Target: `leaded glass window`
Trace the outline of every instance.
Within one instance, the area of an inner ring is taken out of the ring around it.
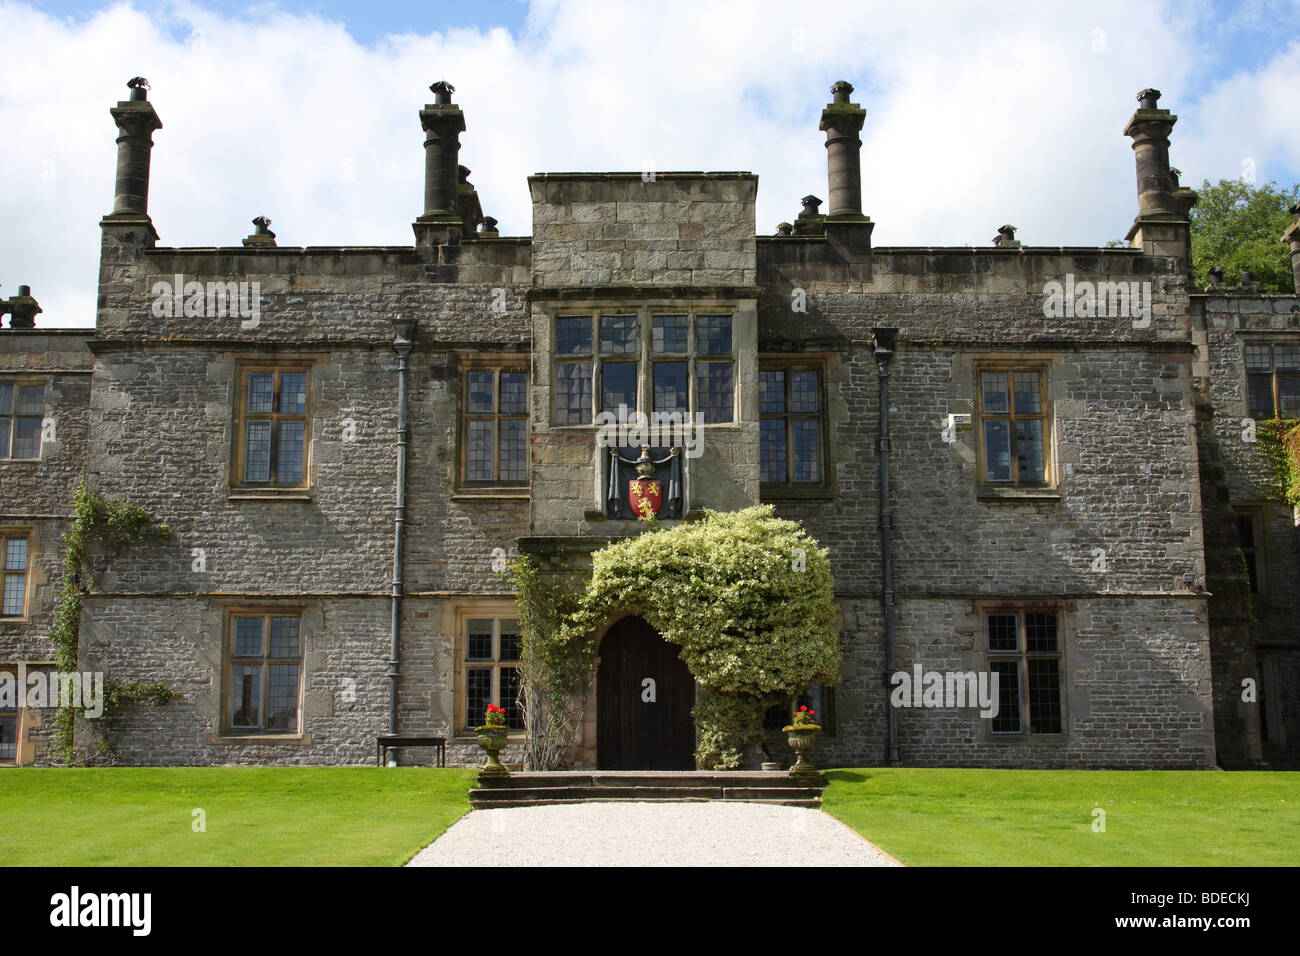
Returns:
[[[506,723],[510,730],[523,730],[524,724],[519,666],[522,650],[519,622],[514,617],[486,615],[465,618],[463,639],[464,701],[462,718],[465,731],[473,731],[484,722],[487,706],[491,704],[502,707],[506,713]]]
[[[287,614],[235,612],[230,615],[228,725],[232,733],[252,733],[295,734],[299,732],[301,665],[303,655],[300,616]]]
[[[242,371],[239,432],[240,478],[244,485],[300,487],[306,484],[307,469],[308,373],[305,369],[248,368]]]
[[[980,371],[980,432],[983,450],[983,472],[985,481],[996,484],[1044,484],[1047,476],[1045,373],[1040,369],[1000,369]]]
[[[760,453],[760,479],[767,485],[816,485],[824,482],[823,430],[823,405],[820,369],[790,367],[786,368],[763,368],[759,374]]]
[[[997,676],[998,713],[990,719],[990,730],[996,734],[1058,734],[1063,732],[1063,714],[1061,680],[1061,649],[1059,613],[1055,611],[993,611],[985,615],[989,673]]]
[[[1247,384],[1248,414],[1254,419],[1300,418],[1300,342],[1293,344],[1271,343],[1247,343],[1244,347],[1244,354]]]
[[[735,371],[733,314],[729,312],[659,311],[646,307],[631,312],[626,307],[578,315],[562,315],[555,317],[554,392],[554,425],[591,425],[595,413],[618,415],[621,406],[629,415],[637,411],[671,413],[706,424],[732,422],[735,418]]]
[[[525,483],[528,477],[528,410],[527,373],[521,369],[498,368],[494,369],[472,369],[466,373],[463,424],[463,481],[467,483],[504,484]]]
[[[41,453],[42,427],[44,412],[44,384],[0,382],[0,459],[39,459]]]

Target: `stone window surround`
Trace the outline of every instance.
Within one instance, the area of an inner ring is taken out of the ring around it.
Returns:
[[[476,734],[466,729],[467,686],[466,675],[466,622],[470,619],[492,618],[495,622],[502,619],[519,620],[518,608],[513,597],[465,597],[446,601],[442,614],[442,637],[452,649],[453,703],[450,728],[447,736],[449,741],[472,742],[477,739]],[[511,741],[522,740],[526,735],[526,730],[510,730],[508,736]],[[500,690],[496,672],[500,663],[494,660],[494,694]],[[499,630],[499,625],[494,625],[494,641]]]
[[[819,377],[820,401],[821,480],[817,482],[799,483],[760,483],[760,502],[787,499],[832,500],[836,493],[835,471],[831,466],[831,449],[830,436],[833,432],[834,424],[831,419],[832,386],[828,372],[831,363],[838,360],[837,353],[821,352],[777,353],[764,352],[759,354],[758,369],[760,376],[763,371],[816,369]],[[759,422],[764,417],[759,411]]]
[[[1257,583],[1257,590],[1252,597],[1253,601],[1267,599],[1269,591],[1268,584],[1268,556],[1269,550],[1268,528],[1269,524],[1266,513],[1266,502],[1255,503],[1233,501],[1231,505],[1231,510],[1235,518],[1248,518],[1252,521],[1254,536],[1254,549]]]
[[[277,353],[266,355],[241,355],[234,359],[235,371],[232,387],[230,463],[227,497],[234,500],[257,499],[310,500],[315,482],[315,457],[312,453],[315,442],[315,434],[318,381],[313,372],[329,358],[316,353],[283,355]],[[244,429],[247,373],[255,371],[302,371],[307,373],[303,454],[303,482],[298,485],[247,484],[243,480],[245,437]]]
[[[955,397],[969,401],[972,412],[972,435],[970,440],[974,458],[976,497],[982,499],[1061,499],[1065,490],[1062,469],[1057,461],[1059,445],[1052,393],[1052,370],[1060,363],[1060,356],[1053,353],[1031,355],[1023,353],[990,352],[956,357],[954,365],[964,361],[971,374],[970,383]],[[1031,484],[1007,483],[990,483],[985,480],[985,453],[983,436],[981,374],[986,371],[1035,371],[1041,372],[1040,386],[1042,399],[1044,482]],[[962,443],[959,431],[956,444]]]
[[[523,483],[469,482],[464,479],[466,464],[466,410],[468,406],[468,374],[473,371],[522,371],[526,374],[525,389],[529,407],[527,433],[531,435],[532,418],[530,357],[528,353],[516,352],[466,354],[456,356],[457,375],[456,446],[452,465],[453,473],[452,487],[455,497],[519,498],[526,500],[529,496],[529,483],[526,479]]]
[[[601,368],[605,358],[600,351],[600,315],[637,315],[638,347],[635,355],[611,357],[615,361],[635,360],[637,364],[637,409],[649,415],[653,404],[653,364],[657,358],[653,350],[653,315],[684,314],[688,316],[686,353],[668,353],[658,357],[669,361],[680,356],[687,364],[688,408],[693,416],[698,413],[696,361],[731,361],[733,368],[733,408],[731,421],[702,424],[707,428],[734,428],[740,424],[742,417],[741,383],[739,366],[738,319],[742,311],[740,303],[733,301],[695,300],[657,300],[619,301],[594,300],[581,303],[568,303],[548,310],[550,379],[546,407],[549,427],[563,429],[595,429],[594,419],[601,409]],[[583,360],[592,362],[592,421],[584,424],[555,424],[557,368],[560,364]],[[696,319],[699,314],[729,314],[732,318],[732,347],[729,353],[699,358]],[[592,317],[592,352],[560,357],[555,351],[557,320],[563,317]]]
[[[307,681],[306,665],[310,646],[309,633],[304,622],[306,607],[300,603],[271,603],[250,601],[222,606],[222,645],[221,674],[218,717],[220,734],[209,742],[262,744],[267,743],[311,743],[311,736],[306,733],[305,722],[304,692]],[[233,658],[234,620],[236,616],[274,616],[295,617],[299,618],[298,693],[298,712],[295,732],[277,732],[262,730],[247,731],[231,727],[231,711],[230,692],[233,680]]]
[[[37,575],[36,558],[42,553],[36,528],[26,525],[16,525],[0,524],[0,599],[2,599],[3,580],[7,573],[3,570],[4,558],[4,539],[24,537],[27,541],[23,607],[22,615],[12,615],[0,616],[0,623],[26,623],[32,617],[32,603],[34,592],[34,579]]]
[[[1274,346],[1300,346],[1300,339],[1294,336],[1286,337],[1265,334],[1261,335],[1246,334],[1240,337],[1239,346],[1239,355],[1241,363],[1241,378],[1246,415],[1252,415],[1250,392],[1250,380],[1253,375],[1262,375],[1267,374],[1270,380],[1274,418],[1280,414],[1280,377],[1300,379],[1300,369],[1279,368],[1276,363],[1276,354],[1273,350]],[[1246,360],[1248,346],[1268,346],[1270,350],[1270,368],[1266,373],[1262,370],[1252,370]]]
[[[14,387],[14,406],[12,412],[7,416],[10,420],[9,447],[5,449],[6,457],[0,458],[0,464],[27,464],[40,462],[44,453],[44,421],[48,414],[50,399],[50,380],[48,376],[19,375],[0,377],[0,386]],[[42,424],[37,455],[32,458],[12,458],[6,456],[12,448],[14,433],[13,421],[17,416],[17,386],[35,386],[40,385],[44,390],[42,398]]]
[[[1068,652],[1074,641],[1073,612],[1077,607],[1075,600],[1038,598],[1033,599],[986,599],[973,601],[973,615],[979,626],[976,648],[987,672],[991,660],[1016,660],[1020,665],[1021,715],[1022,729],[1016,733],[991,731],[991,719],[979,717],[981,742],[1004,746],[1031,743],[1035,746],[1065,746],[1070,742],[1069,683]],[[1024,614],[1035,613],[1056,613],[1058,650],[1053,654],[1044,653],[1032,655],[1036,657],[1055,657],[1059,663],[1059,687],[1061,711],[1061,731],[1057,733],[1034,733],[1029,730],[1028,712],[1029,708],[1027,674],[1024,664],[1028,657],[1024,642]],[[987,616],[996,613],[1017,613],[1018,643],[1021,649],[1015,652],[990,653],[988,646]]]

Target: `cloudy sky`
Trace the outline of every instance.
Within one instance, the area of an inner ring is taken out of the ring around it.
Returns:
[[[1101,244],[1123,236],[1137,209],[1130,141],[1121,135],[1140,89],[1154,85],[1179,118],[1170,155],[1187,185],[1236,177],[1289,184],[1300,180],[1300,0],[1152,0],[908,2],[620,2],[616,0],[493,0],[489,2],[81,2],[0,2],[0,35],[6,39],[0,108],[0,297],[28,283],[45,309],[40,326],[89,326],[94,320],[100,217],[112,208],[116,130],[108,112],[134,74],[146,76],[164,128],[155,134],[149,210],[164,246],[238,245],[259,213],[271,217],[281,245],[410,244],[412,220],[422,211],[423,149],[418,113],[433,80],[449,79],[468,120],[461,153],[485,206],[507,236],[531,233],[528,173],[575,170],[749,170],[759,175],[758,232],[765,234],[796,214],[805,193],[827,196],[824,137],[816,128],[832,82],[847,78],[867,112],[863,161],[864,204],[878,245],[986,245],[1002,222],[1017,225],[1027,245]]]

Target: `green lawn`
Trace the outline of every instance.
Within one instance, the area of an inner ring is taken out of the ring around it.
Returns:
[[[29,768],[0,771],[0,860],[4,865],[83,866],[401,865],[469,810],[468,795],[476,771],[421,768],[185,768]],[[206,832],[194,832],[196,808],[204,812]]]
[[[907,865],[1209,866],[1300,865],[1300,773],[1196,771],[1053,771],[871,768],[826,771],[825,810]],[[1093,832],[1094,808],[1105,810],[1105,832]]]

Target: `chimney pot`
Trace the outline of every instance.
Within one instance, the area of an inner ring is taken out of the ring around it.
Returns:
[[[1214,288],[1220,285],[1223,279],[1225,270],[1220,266],[1213,266],[1208,271],[1211,284]]]
[[[143,77],[136,76],[127,82],[127,86],[131,91],[129,98],[132,101],[147,101],[147,92],[150,87],[149,82]]]
[[[9,329],[35,329],[35,316],[43,311],[36,299],[31,296],[31,288],[27,285],[19,285],[18,295],[7,299],[0,299],[0,317],[9,312],[10,316]]]
[[[1157,104],[1162,94],[1159,90],[1148,88],[1141,91],[1137,96],[1139,103],[1139,108],[1146,110],[1153,110],[1158,108]]]
[[[451,94],[455,92],[455,87],[445,80],[441,80],[434,83],[430,86],[430,90],[435,94],[435,103],[439,105],[444,105],[452,103]]]
[[[818,208],[823,201],[810,193],[801,199],[801,204],[803,208],[801,216],[814,216],[818,215]]]
[[[786,237],[791,236],[793,232],[793,225],[788,222],[782,222],[778,224],[776,235]]]
[[[850,101],[850,96],[854,90],[852,84],[844,80],[839,80],[831,88],[834,103],[843,104],[848,104]]]

